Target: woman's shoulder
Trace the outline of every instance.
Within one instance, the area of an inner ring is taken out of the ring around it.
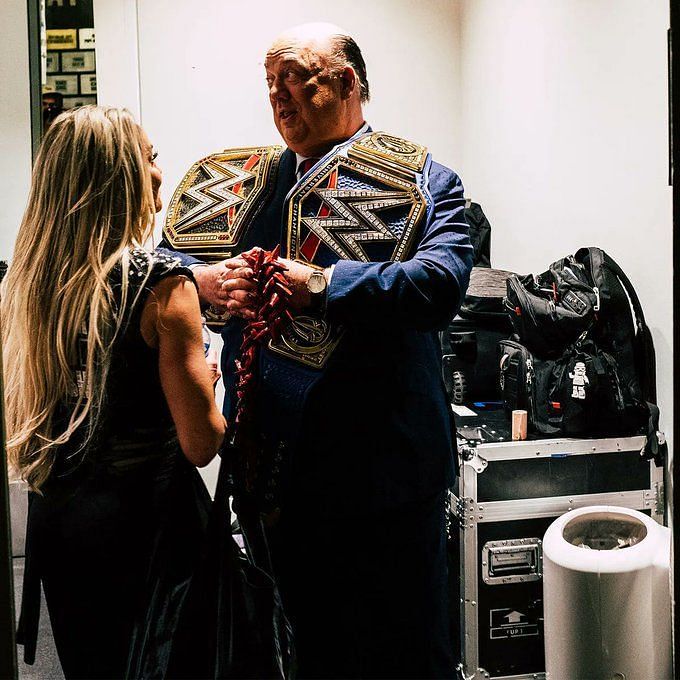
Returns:
[[[128,291],[140,292],[144,290],[148,291],[152,289],[161,281],[170,276],[183,276],[196,283],[191,269],[181,264],[180,260],[163,250],[149,250],[140,247],[127,250],[111,272],[111,282],[114,289],[121,288],[123,281],[126,281]]]
[[[115,299],[127,309],[126,313],[130,313],[141,308],[152,290],[160,283],[172,277],[183,277],[195,283],[195,279],[191,270],[180,262],[177,258],[162,250],[149,250],[142,248],[134,248],[125,252],[112,272],[111,281]],[[125,280],[127,285],[123,286]]]
[[[127,273],[128,283],[133,286],[138,286],[142,285],[147,288],[152,288],[163,279],[169,276],[185,276],[194,281],[193,272],[187,267],[181,264],[180,260],[163,250],[147,250],[143,248],[134,248],[129,251]],[[124,262],[121,262],[122,268],[125,269]]]
[[[133,291],[133,295],[139,302],[133,305],[133,310],[138,310],[142,314],[139,320],[141,335],[148,346],[157,348],[159,335],[183,334],[190,332],[200,315],[198,293],[196,282],[191,271],[170,254],[156,251],[152,252],[140,250],[130,254],[130,287]],[[147,280],[141,292],[138,281]]]

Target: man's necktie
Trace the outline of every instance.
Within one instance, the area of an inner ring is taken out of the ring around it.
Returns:
[[[298,171],[298,180],[303,176],[318,162],[319,158],[307,158],[301,162]]]
[[[304,239],[300,248],[300,254],[309,262],[313,262],[317,252],[320,243],[320,239],[314,232],[310,231]],[[304,160],[300,163],[298,175],[298,181],[320,160],[317,158],[309,158]],[[319,206],[317,217],[324,218],[328,217],[331,212],[330,208],[326,205]],[[329,178],[327,188],[335,188],[335,174],[333,178]]]

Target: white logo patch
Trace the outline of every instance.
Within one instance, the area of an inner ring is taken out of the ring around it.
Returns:
[[[572,398],[579,399],[586,399],[586,394],[585,385],[589,384],[589,380],[586,374],[586,365],[582,362],[577,362],[574,367],[574,371],[569,373],[569,376],[572,380]]]

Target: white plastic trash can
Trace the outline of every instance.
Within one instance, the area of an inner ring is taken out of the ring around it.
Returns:
[[[547,530],[543,543],[544,629],[547,680],[672,680],[671,604],[670,599],[670,531],[640,512],[617,506],[592,506],[568,512],[555,520]]]

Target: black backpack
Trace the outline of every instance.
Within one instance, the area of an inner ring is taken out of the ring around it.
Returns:
[[[599,304],[596,310],[597,320],[592,329],[592,338],[602,350],[616,357],[620,375],[633,397],[644,402],[656,402],[656,366],[655,353],[651,333],[646,323],[643,310],[634,287],[621,268],[609,255],[599,248],[580,248],[572,258],[583,266],[589,273],[596,294],[599,298]]]
[[[658,429],[659,412],[656,403],[655,354],[651,335],[636,291],[619,265],[600,248],[590,247],[554,262],[547,271],[536,277],[514,277],[508,280],[506,303],[517,336],[538,376],[543,375],[545,379],[531,386],[536,414],[535,430],[546,433],[611,435],[644,432],[648,437],[646,455],[660,462],[666,454],[666,444]],[[578,361],[596,373],[596,383],[588,387],[598,389],[597,409],[591,407],[582,413],[571,408],[577,401],[569,398],[567,379]],[[557,393],[565,395],[564,403],[557,400]],[[510,408],[515,398],[508,393]],[[517,363],[505,359],[509,368]],[[575,431],[576,425],[583,428],[581,432]]]
[[[442,364],[444,382],[450,399],[455,405],[473,401],[498,400],[498,367],[496,356],[498,342],[509,337],[513,333],[510,319],[503,305],[506,289],[506,280],[512,273],[491,268],[490,248],[491,242],[491,226],[480,205],[471,202],[466,205],[465,215],[474,252],[470,282],[458,314],[441,334]]]

